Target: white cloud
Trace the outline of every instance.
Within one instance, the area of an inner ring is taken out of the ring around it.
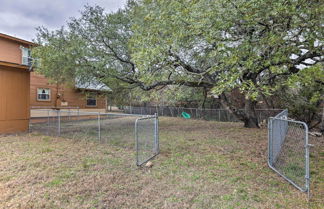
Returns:
[[[28,40],[32,40],[36,36],[36,32],[35,28],[39,26],[45,26],[46,28],[53,29],[58,28],[66,24],[69,18],[77,16],[85,4],[102,6],[109,12],[115,11],[124,6],[127,0],[0,0],[0,32],[20,38]]]
[[[41,20],[43,19],[37,19],[29,16],[25,16],[19,13],[13,13],[5,12],[1,12],[0,15],[0,27],[20,27],[20,26],[24,27],[32,25],[40,25],[45,23]]]

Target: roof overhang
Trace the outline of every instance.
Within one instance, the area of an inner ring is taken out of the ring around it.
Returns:
[[[75,87],[76,89],[84,91],[92,92],[105,93],[109,93],[113,91],[110,89],[97,89],[85,88],[81,88]]]
[[[11,36],[6,34],[0,33],[0,38],[2,38],[13,41],[18,43],[27,45],[32,46],[38,46],[38,44],[28,41],[18,38]]]
[[[29,66],[23,65],[18,64],[9,62],[1,61],[0,62],[0,66],[2,66],[12,68],[19,69],[23,70],[30,71],[30,70]]]
[[[104,92],[110,92],[112,91],[108,86],[103,83],[99,81],[94,79],[91,81],[89,81],[81,82],[80,79],[75,79],[75,88],[81,90],[87,91]]]

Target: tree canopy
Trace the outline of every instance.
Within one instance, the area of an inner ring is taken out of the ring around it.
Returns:
[[[258,122],[254,111],[257,102],[274,94],[283,86],[294,86],[297,81],[293,79],[302,72],[310,77],[314,75],[308,69],[310,65],[321,75],[316,78],[318,82],[323,82],[323,23],[324,8],[321,1],[287,0],[272,1],[268,0],[261,1],[255,0],[248,1],[240,0],[235,1],[227,0],[212,1],[206,0],[180,0],[174,1],[152,0],[129,1],[126,7],[115,13],[106,14],[100,6],[92,7],[86,5],[79,18],[72,18],[68,23],[67,28],[50,32],[44,28],[38,28],[38,41],[41,46],[34,50],[35,56],[40,57],[42,63],[40,71],[50,78],[58,74],[68,78],[97,79],[109,85],[112,89],[129,88],[140,88],[147,91],[169,85],[173,85],[200,88],[207,92],[220,96],[223,105],[228,108],[240,119],[244,122],[246,127],[258,127]],[[237,89],[245,96],[245,110],[241,111],[231,98],[228,92]]]

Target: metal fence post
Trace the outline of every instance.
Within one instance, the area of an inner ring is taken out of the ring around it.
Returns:
[[[48,110],[47,113],[47,135],[49,135],[50,125],[50,110]]]
[[[155,124],[153,125],[155,125],[154,136],[154,143],[155,151],[154,149],[155,154],[158,154],[159,152],[159,129],[158,131],[159,127],[158,128],[159,124],[158,115],[159,114],[155,113],[155,121],[154,119]]]
[[[139,150],[138,141],[138,129],[137,131],[138,127],[138,123],[137,125],[139,119],[136,119],[135,122],[135,144],[136,160],[136,165],[139,166],[139,152],[138,148]]]
[[[156,119],[157,121],[157,154],[160,153],[160,147],[159,144],[160,146],[159,139],[159,119],[158,114]]]
[[[101,127],[100,116],[100,112],[98,112],[98,140],[101,141]]]
[[[61,134],[61,117],[60,110],[57,110],[58,122],[58,136],[62,135]]]
[[[271,152],[272,142],[272,123],[273,119],[271,118],[269,118],[268,127],[268,162],[272,167],[272,160],[271,156],[272,150]]]
[[[306,180],[305,185],[306,183],[305,187],[307,190],[307,194],[309,200],[310,197],[310,167],[309,163],[310,165],[309,158],[309,150],[310,144],[308,142],[308,128],[307,124],[303,124],[305,128],[305,167],[306,173],[305,178]]]

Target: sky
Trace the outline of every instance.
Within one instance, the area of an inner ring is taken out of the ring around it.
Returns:
[[[26,40],[30,41],[34,38],[36,38],[36,32],[35,28],[39,26],[43,26],[51,30],[57,29],[66,24],[70,17],[78,17],[84,5],[88,4],[91,5],[98,5],[104,8],[108,12],[113,12],[124,6],[127,0],[0,0],[0,33],[2,33]]]

